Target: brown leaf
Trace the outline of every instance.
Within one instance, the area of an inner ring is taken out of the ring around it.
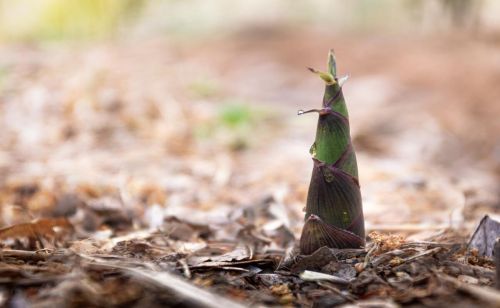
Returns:
[[[491,257],[493,254],[493,250],[495,241],[500,235],[500,223],[486,215],[480,222],[473,235],[469,243],[469,249],[476,248],[480,256],[487,256]]]
[[[249,250],[246,246],[242,245],[238,245],[232,250],[228,252],[221,255],[209,256],[204,256],[196,255],[192,256],[188,259],[188,263],[192,266],[196,266],[209,261],[212,266],[217,266],[220,264],[226,265],[226,264],[234,261],[238,261],[249,260],[251,257]],[[201,250],[198,254],[203,252]]]
[[[4,240],[10,238],[14,239],[27,238],[31,241],[40,241],[42,238],[50,240],[59,240],[65,235],[73,233],[74,229],[71,223],[65,218],[42,218],[30,223],[24,223],[1,229],[0,230],[0,240]]]

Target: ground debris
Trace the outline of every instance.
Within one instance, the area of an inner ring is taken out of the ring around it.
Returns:
[[[413,305],[434,306],[438,297],[456,301],[480,301],[490,305],[497,299],[489,290],[480,288],[493,286],[495,282],[493,260],[465,248],[465,238],[457,242],[416,241],[406,240],[403,236],[372,232],[366,249],[332,249],[324,247],[309,255],[299,255],[297,248],[278,249],[274,238],[262,239],[257,225],[264,226],[258,219],[275,219],[272,215],[251,214],[252,220],[226,221],[218,225],[195,224],[176,217],[164,216],[160,229],[140,230],[119,234],[124,225],[109,224],[105,216],[118,217],[120,208],[116,203],[110,212],[110,204],[100,203],[101,231],[95,232],[92,238],[82,238],[69,221],[74,219],[88,203],[84,197],[78,201],[78,210],[68,217],[39,219],[33,222],[17,225],[0,230],[3,247],[0,253],[0,284],[6,288],[20,290],[11,300],[22,300],[44,307],[61,303],[61,297],[73,305],[87,305],[91,306],[145,304],[155,307],[163,305],[167,302],[216,306],[226,300],[228,306],[251,305],[334,305],[359,303],[364,305],[381,298],[391,298],[382,305]],[[34,246],[19,245],[24,237],[34,240]],[[48,240],[59,243],[59,247],[51,245],[35,248]],[[35,292],[26,293],[23,288],[34,288]],[[229,237],[228,230],[241,230]],[[226,237],[223,241],[216,239],[221,233]],[[114,232],[106,232],[111,227],[117,227]],[[212,290],[208,294],[199,288]],[[61,228],[64,236],[58,237]]]

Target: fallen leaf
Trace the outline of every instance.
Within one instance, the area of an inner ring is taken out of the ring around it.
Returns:
[[[477,249],[479,255],[491,257],[493,255],[493,251],[496,239],[500,236],[500,223],[486,215],[481,220],[478,226],[472,236],[468,246],[470,250],[471,249]]]
[[[66,235],[74,233],[74,229],[71,223],[65,218],[42,218],[30,223],[24,223],[1,229],[0,230],[0,240],[13,239],[27,238],[31,241],[36,241],[40,242],[42,238],[53,241],[57,241],[61,239]]]

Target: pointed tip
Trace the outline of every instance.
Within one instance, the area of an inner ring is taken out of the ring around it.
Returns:
[[[333,49],[330,49],[328,55],[328,71],[331,75],[335,77],[336,75],[337,67],[336,69],[336,64],[335,53]]]

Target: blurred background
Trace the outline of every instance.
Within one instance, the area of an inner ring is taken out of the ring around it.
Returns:
[[[44,216],[62,194],[74,191],[92,196],[109,193],[120,194],[123,206],[131,208],[151,226],[155,224],[149,210],[194,220],[227,219],[229,211],[272,197],[282,208],[284,220],[296,235],[300,231],[312,164],[308,150],[314,139],[317,118],[313,115],[295,116],[298,109],[317,108],[321,103],[324,84],[304,67],[325,68],[328,49],[335,48],[340,73],[351,75],[343,89],[350,112],[351,131],[358,157],[367,229],[414,232],[452,227],[471,228],[484,213],[499,214],[500,137],[500,3],[492,0],[397,0],[307,1],[95,0],[77,1],[57,0],[0,0],[0,145],[1,227],[28,219],[25,214],[15,214],[20,206],[30,218]],[[31,185],[36,187],[28,199],[13,199],[11,191]]]

